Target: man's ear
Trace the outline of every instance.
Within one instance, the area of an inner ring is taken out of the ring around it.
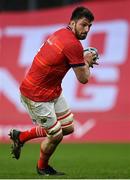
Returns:
[[[70,26],[73,26],[71,27],[75,26],[75,21],[73,19],[70,23]]]

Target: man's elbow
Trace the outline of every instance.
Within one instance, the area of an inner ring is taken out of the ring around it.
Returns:
[[[89,83],[88,82],[88,78],[83,78],[85,79],[79,79],[79,82],[83,84]]]

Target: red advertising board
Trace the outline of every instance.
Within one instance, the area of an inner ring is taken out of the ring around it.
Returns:
[[[100,56],[99,65],[91,70],[91,77],[89,83],[85,85],[78,83],[73,72],[69,72],[63,82],[64,93],[75,116],[75,132],[71,135],[65,138],[66,142],[130,142],[130,91],[130,82],[129,78],[130,74],[130,15],[129,13],[130,1],[125,0],[125,1],[103,1],[80,4],[88,7],[95,13],[95,21],[87,39],[82,42],[84,49],[88,46],[96,47],[99,51]],[[21,130],[29,128],[33,126],[32,122],[21,104],[19,97],[19,85],[31,63],[35,54],[48,35],[61,27],[66,26],[69,20],[72,11],[76,6],[76,5],[35,12],[0,13],[0,141],[8,140],[8,130],[13,127],[20,128]]]

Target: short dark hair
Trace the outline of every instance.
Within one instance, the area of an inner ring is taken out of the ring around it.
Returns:
[[[75,9],[74,10],[72,13],[71,19],[69,20],[76,20],[80,19],[84,17],[88,19],[90,22],[94,20],[94,16],[92,12],[87,8],[82,6],[81,6],[79,7],[78,7]]]

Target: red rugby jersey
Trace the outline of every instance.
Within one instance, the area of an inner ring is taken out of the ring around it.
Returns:
[[[45,102],[50,101],[56,98],[61,94],[62,88],[61,86],[62,80],[67,72],[71,67],[80,66],[84,65],[83,50],[83,48],[80,42],[75,36],[73,32],[69,29],[68,28],[64,28],[57,31],[49,37],[45,43],[42,46],[34,58],[33,62],[27,74],[23,80],[20,86],[20,90],[23,95],[34,101],[39,102]]]

